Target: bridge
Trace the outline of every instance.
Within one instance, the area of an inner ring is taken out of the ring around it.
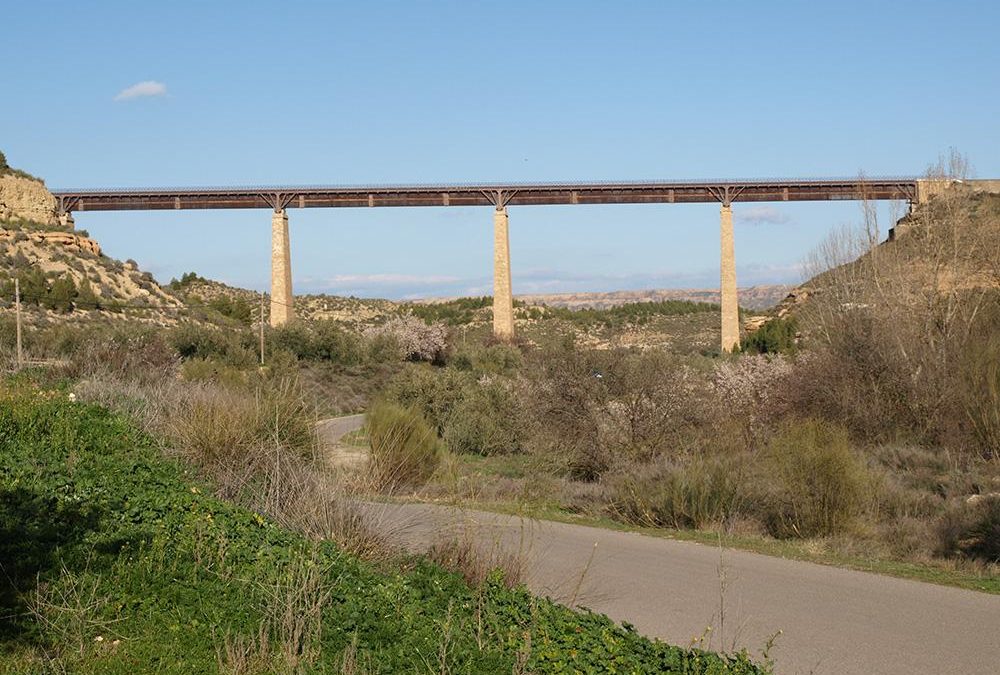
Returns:
[[[838,200],[906,200],[912,204],[925,201],[943,181],[903,177],[884,178],[597,182],[443,184],[435,185],[279,186],[55,190],[60,221],[72,227],[74,212],[141,210],[234,209],[272,209],[272,269],[270,323],[276,327],[294,318],[287,209],[295,208],[492,206],[494,211],[494,272],[493,325],[495,335],[505,340],[514,336],[513,298],[510,267],[508,207],[569,204],[625,204],[720,203],[722,349],[729,352],[740,343],[733,229],[731,206],[733,202],[825,201]]]

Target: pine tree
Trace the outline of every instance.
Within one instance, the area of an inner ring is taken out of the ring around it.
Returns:
[[[48,309],[64,313],[72,312],[73,308],[73,303],[79,294],[76,285],[71,277],[66,274],[55,279],[48,290],[45,301],[45,305]]]
[[[76,301],[76,308],[84,310],[95,310],[101,308],[99,299],[93,289],[89,279],[84,278],[79,286]]]

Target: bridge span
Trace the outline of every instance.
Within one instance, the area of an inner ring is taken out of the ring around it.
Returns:
[[[720,203],[720,230],[722,351],[730,351],[740,343],[732,212],[732,202],[828,201],[833,200],[905,200],[912,203],[925,201],[943,181],[918,179],[913,177],[866,178],[602,182],[504,183],[413,185],[324,186],[277,186],[55,190],[60,218],[66,226],[73,226],[72,212],[139,210],[236,209],[268,208],[272,210],[272,271],[270,321],[274,327],[294,318],[287,208],[467,206],[492,206],[494,210],[494,277],[493,320],[494,334],[508,340],[515,334],[509,246],[508,206],[591,204]]]

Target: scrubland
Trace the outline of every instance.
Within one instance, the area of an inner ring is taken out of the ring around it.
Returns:
[[[143,668],[179,672],[606,672],[758,672],[744,654],[722,656],[650,642],[596,614],[575,612],[532,596],[519,586],[520,561],[464,540],[440,540],[417,558],[398,551],[372,503],[399,499],[461,504],[691,538],[1000,593],[1000,197],[955,191],[899,222],[895,240],[878,246],[878,227],[868,210],[862,228],[835,233],[812,258],[813,274],[794,306],[781,308],[732,355],[718,353],[707,343],[718,308],[697,303],[665,302],[582,312],[519,306],[519,341],[501,344],[488,336],[488,301],[471,299],[394,310],[362,325],[329,319],[301,321],[265,331],[263,356],[247,302],[231,296],[176,326],[40,323],[24,334],[27,355],[52,362],[4,379],[0,420],[4,592],[1,670],[131,672]],[[334,466],[314,426],[322,418],[359,411],[367,413],[366,427],[345,442],[363,445],[369,460],[349,469]],[[13,322],[0,319],[0,359],[12,360]]]

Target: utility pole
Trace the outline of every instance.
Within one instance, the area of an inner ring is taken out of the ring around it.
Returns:
[[[21,319],[20,302],[19,279],[15,277],[15,302],[16,324],[16,354],[17,370],[21,369],[23,364],[22,347],[22,332]]]
[[[260,361],[260,365],[264,366],[264,293],[260,292],[259,313],[259,339]]]

